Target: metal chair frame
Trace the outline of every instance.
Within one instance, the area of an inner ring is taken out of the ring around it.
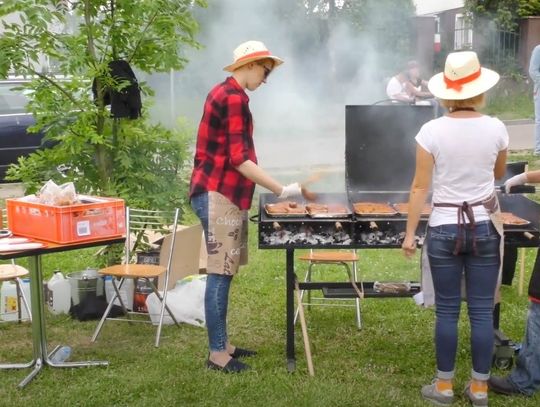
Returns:
[[[128,310],[120,294],[120,290],[127,279],[142,279],[148,282],[153,291],[161,302],[161,307],[154,347],[159,347],[165,309],[176,325],[180,326],[178,322],[166,303],[172,260],[175,246],[177,229],[179,217],[179,211],[178,207],[174,211],[154,210],[144,210],[127,207],[126,212],[127,229],[123,264],[109,267],[99,270],[100,274],[113,276],[112,283],[115,291],[90,341],[95,342],[106,320],[126,321],[130,323],[137,322],[152,323],[148,320],[137,320],[130,317],[134,315],[146,315],[150,318],[150,314]],[[135,248],[140,241],[144,239],[144,234],[151,231],[172,232],[172,239],[165,267],[145,264],[134,264],[130,263]],[[108,316],[117,298],[127,318],[113,318]],[[161,296],[154,282],[154,278],[165,276],[163,296]],[[133,249],[131,243],[134,232],[136,239]],[[149,275],[145,276],[144,270],[155,270]],[[173,215],[173,223],[165,222],[171,215]],[[116,277],[120,278],[117,284]],[[133,275],[129,272],[133,270]]]
[[[309,264],[304,278],[304,282],[312,282],[312,276],[314,265],[338,265],[343,266],[347,274],[349,281],[357,282],[358,273],[358,269],[357,265],[358,259],[347,261],[335,260],[331,258],[330,253],[337,253],[335,252],[328,252],[329,256],[327,257],[321,256],[315,259],[304,258],[303,260],[307,260]],[[360,297],[355,297],[354,300],[355,304],[338,304],[334,302],[343,301],[351,301],[347,298],[336,298],[330,299],[324,298],[312,297],[310,290],[301,290],[300,295],[300,300],[303,301],[305,293],[307,291],[307,302],[302,302],[302,304],[307,306],[308,310],[312,306],[343,307],[355,307],[356,317],[356,324],[358,329],[362,328],[360,301]],[[299,315],[299,308],[297,308],[295,314],[294,321],[295,325]],[[310,249],[310,257],[314,253],[313,249]],[[356,256],[356,249],[352,249],[352,253]],[[332,303],[323,303],[326,301],[332,301]],[[350,262],[352,266],[348,266]]]

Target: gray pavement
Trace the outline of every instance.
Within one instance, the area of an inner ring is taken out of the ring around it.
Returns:
[[[0,200],[11,198],[21,197],[24,196],[24,187],[22,183],[7,183],[3,184],[0,184]]]
[[[509,136],[509,150],[511,151],[530,150],[534,149],[534,120],[511,120],[505,122]]]

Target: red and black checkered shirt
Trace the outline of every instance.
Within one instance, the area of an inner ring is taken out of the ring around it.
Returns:
[[[255,186],[253,182],[246,178],[235,168],[247,160],[257,163],[256,155],[252,136],[253,130],[252,116],[249,107],[249,99],[246,93],[233,77],[229,77],[224,82],[217,85],[210,91],[205,102],[203,115],[199,126],[190,189],[190,197],[205,192],[212,191],[221,193],[242,210],[250,208]]]

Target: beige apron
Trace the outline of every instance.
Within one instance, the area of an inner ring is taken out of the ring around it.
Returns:
[[[500,264],[496,289],[495,294],[495,303],[500,303],[500,288],[502,276],[502,271],[504,248],[504,238],[503,223],[500,216],[500,207],[497,196],[494,192],[490,197],[481,202],[488,213],[494,226],[501,238],[499,250],[500,256]],[[421,253],[420,268],[421,266],[421,287],[423,295],[423,307],[429,307],[435,305],[435,295],[431,271],[429,263],[429,259],[427,253],[427,239],[426,239],[422,248]],[[461,284],[462,290],[462,298],[466,299],[465,290],[465,283],[463,275]],[[426,228],[426,237],[427,235],[427,226]]]
[[[208,225],[207,248],[208,255],[207,266],[207,274],[217,274],[234,275],[238,272],[239,266],[247,264],[248,256],[248,248],[247,244],[248,230],[248,218],[246,210],[241,210],[223,195],[217,192],[208,192]]]

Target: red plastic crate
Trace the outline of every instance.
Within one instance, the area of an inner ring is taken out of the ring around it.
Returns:
[[[31,202],[23,198],[6,200],[9,228],[15,235],[34,238],[61,244],[93,240],[124,235],[126,230],[125,207],[123,199],[85,196],[79,196],[83,203],[66,206],[54,206]]]

